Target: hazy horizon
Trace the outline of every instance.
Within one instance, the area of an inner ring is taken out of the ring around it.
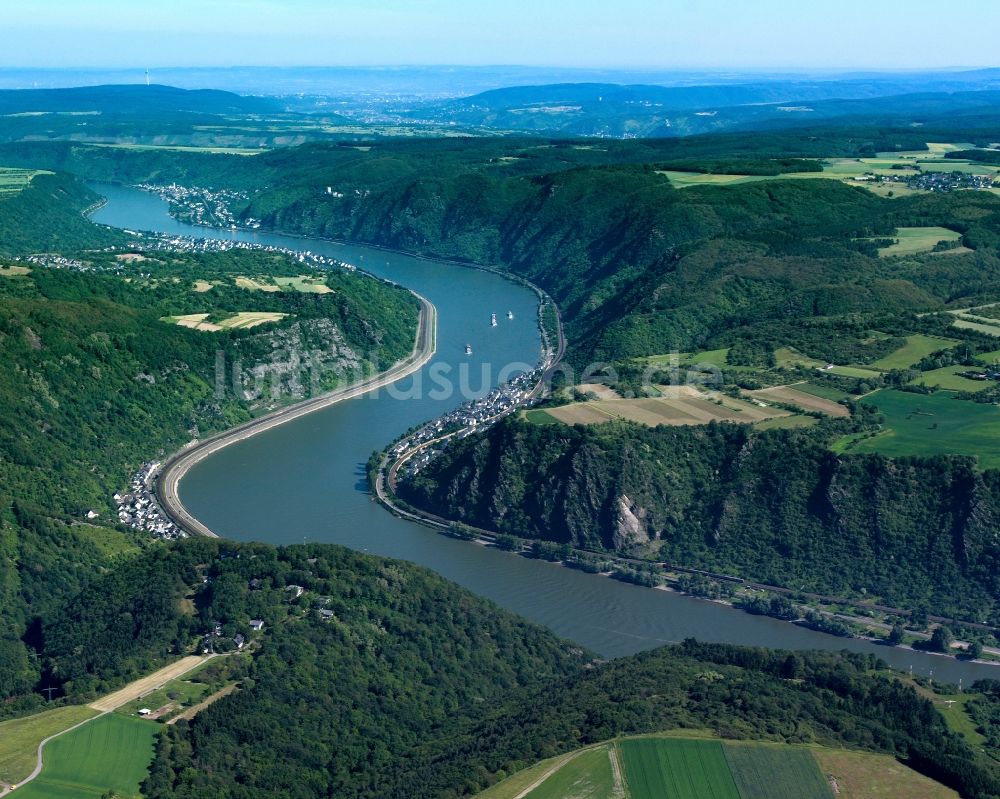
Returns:
[[[154,6],[115,0],[38,0],[30,4],[5,4],[0,10],[0,28],[7,31],[0,69],[50,68],[89,69],[216,67],[382,67],[531,65],[565,69],[758,71],[908,71],[982,68],[997,64],[993,40],[976,32],[1000,28],[1000,4],[985,4],[979,0],[954,0],[943,15],[939,3],[922,0],[820,0],[804,7],[793,0],[760,0],[752,4],[735,4],[728,0],[620,0],[613,11],[597,0],[550,0],[544,4],[525,0],[474,4],[457,0],[381,0],[377,5],[361,0],[216,0],[209,6],[190,0],[167,0]]]

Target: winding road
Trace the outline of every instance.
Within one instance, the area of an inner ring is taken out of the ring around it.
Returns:
[[[422,296],[415,294],[421,305],[417,332],[413,350],[409,357],[377,375],[326,394],[291,405],[196,443],[174,455],[165,463],[156,481],[155,490],[157,499],[164,512],[177,526],[191,534],[212,537],[219,537],[185,508],[179,494],[179,484],[189,470],[204,459],[224,448],[295,419],[393,383],[417,371],[430,361],[436,351],[437,325],[436,307]]]

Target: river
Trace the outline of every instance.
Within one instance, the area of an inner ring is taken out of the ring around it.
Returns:
[[[438,352],[430,364],[389,391],[347,401],[230,446],[194,467],[180,484],[180,495],[188,510],[219,534],[232,539],[282,544],[323,542],[418,563],[494,602],[606,657],[626,655],[686,638],[789,649],[824,649],[875,652],[896,667],[951,683],[1000,676],[995,667],[826,635],[765,617],[753,616],[707,601],[627,584],[442,536],[420,525],[394,517],[370,499],[363,470],[369,456],[415,424],[436,417],[463,402],[459,394],[443,398],[426,390],[413,397],[415,385],[433,389],[429,369],[468,370],[471,389],[496,385],[498,368],[515,361],[534,366],[540,351],[535,293],[495,274],[379,250],[375,248],[255,232],[206,229],[175,221],[162,199],[136,189],[103,185],[95,187],[109,202],[92,216],[94,221],[122,228],[208,238],[234,239],[310,251],[340,259],[413,289],[435,304],[439,313]],[[490,326],[490,313],[498,313],[498,327]],[[473,356],[465,356],[465,344],[473,346]]]

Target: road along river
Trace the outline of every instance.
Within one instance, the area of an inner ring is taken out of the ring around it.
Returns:
[[[495,274],[366,247],[255,232],[212,230],[180,223],[169,216],[165,201],[136,189],[100,185],[109,202],[92,216],[95,221],[123,228],[206,238],[233,239],[302,250],[343,260],[414,290],[437,308],[437,353],[420,370],[389,387],[302,415],[206,455],[193,463],[175,489],[188,512],[211,531],[228,538],[282,544],[320,541],[418,563],[606,657],[628,654],[686,638],[791,649],[844,649],[876,653],[897,667],[949,682],[999,676],[996,667],[826,635],[766,617],[753,616],[707,601],[627,584],[442,536],[420,525],[389,514],[369,496],[364,474],[368,457],[414,425],[440,416],[465,402],[464,392],[441,390],[443,381],[483,394],[508,377],[500,373],[509,364],[536,365],[540,351],[535,293]],[[490,313],[498,313],[498,326],[490,326]]]

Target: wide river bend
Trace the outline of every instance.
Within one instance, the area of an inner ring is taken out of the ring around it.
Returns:
[[[456,382],[466,369],[470,388],[487,390],[498,382],[499,370],[510,363],[536,364],[540,352],[536,297],[531,291],[491,273],[361,246],[257,232],[213,230],[181,223],[170,217],[164,200],[131,187],[95,186],[109,201],[93,215],[94,221],[130,230],[253,242],[332,256],[409,287],[430,300],[438,309],[438,352],[430,364],[389,391],[350,400],[267,431],[217,452],[190,470],[180,485],[180,496],[190,512],[223,537],[279,544],[322,542],[419,563],[485,597],[607,657],[624,655],[691,637],[709,641],[793,649],[845,649],[874,652],[897,667],[950,682],[1000,676],[995,667],[829,636],[765,617],[752,616],[708,601],[630,585],[442,536],[422,526],[392,516],[369,498],[363,468],[370,454],[416,424],[439,416],[463,402],[461,395],[430,394],[429,370],[450,367]],[[426,388],[417,397],[412,390],[421,380]],[[498,313],[498,327],[490,327],[490,313]],[[465,344],[473,346],[473,356],[465,356]]]

